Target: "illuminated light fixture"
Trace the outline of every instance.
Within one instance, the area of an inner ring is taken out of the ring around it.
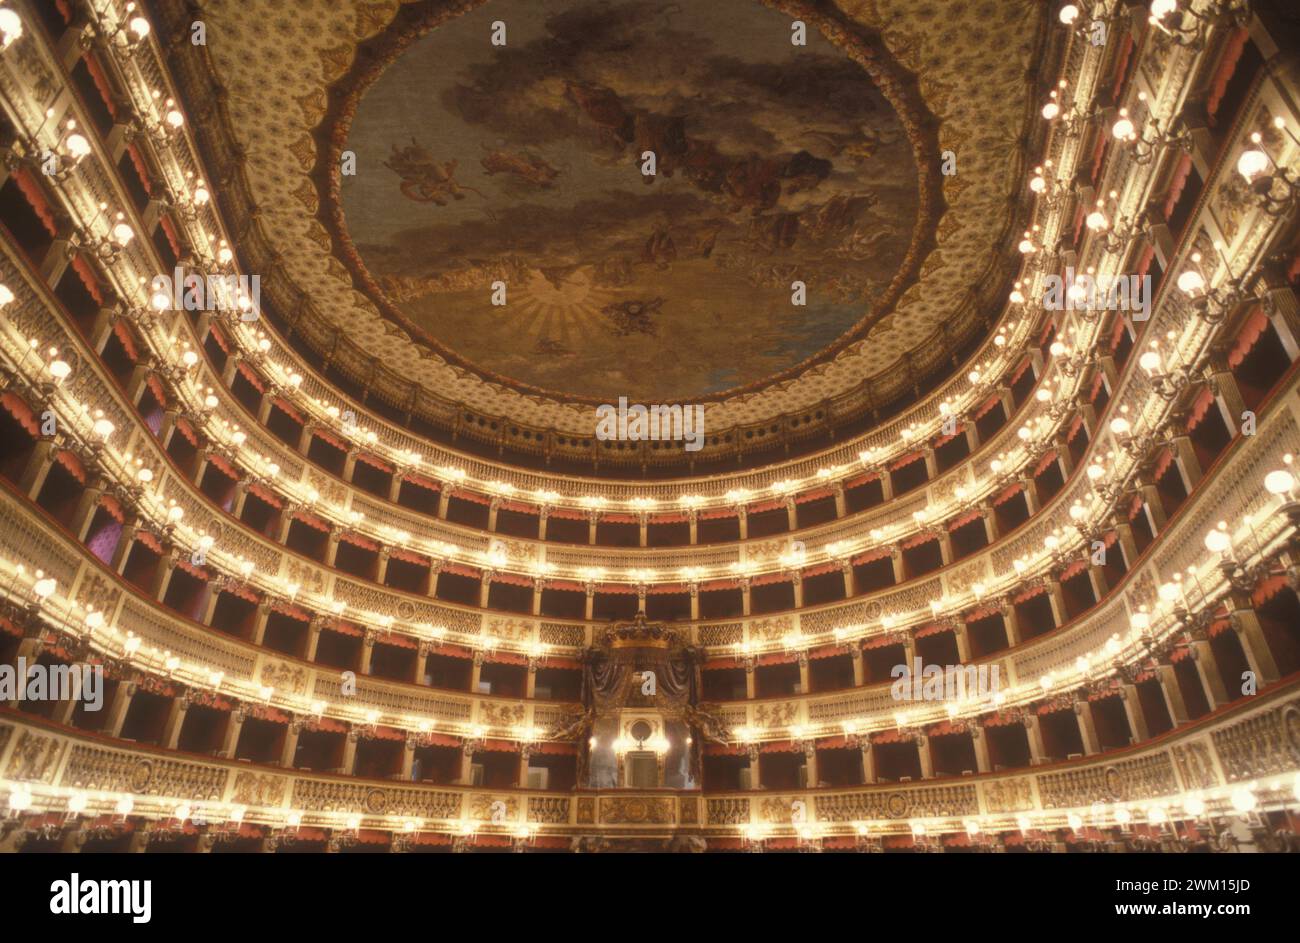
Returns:
[[[1093,231],[1100,231],[1108,228],[1109,223],[1104,213],[1099,209],[1088,214],[1085,221],[1088,228]]]
[[[0,8],[0,50],[6,49],[23,35],[23,28],[21,19],[16,12],[8,8]]]
[[[1123,437],[1129,435],[1132,429],[1131,424],[1125,417],[1119,416],[1112,420],[1109,426],[1111,433],[1119,437]]]
[[[1150,8],[1150,13],[1151,19],[1155,22],[1160,22],[1167,16],[1177,10],[1177,0],[1152,0]]]
[[[1285,469],[1280,469],[1268,473],[1264,479],[1264,488],[1272,495],[1290,497],[1294,491],[1296,484],[1295,478],[1291,472]]]
[[[1058,103],[1054,101],[1049,101],[1042,109],[1042,116],[1048,121],[1055,119],[1060,113],[1060,107]]]
[[[67,812],[73,815],[79,815],[86,810],[88,800],[85,792],[76,792],[67,800]]]
[[[1070,812],[1067,816],[1067,823],[1072,830],[1077,831],[1081,829],[1083,825],[1083,820],[1076,812]]]
[[[1243,786],[1236,789],[1231,793],[1230,800],[1233,807],[1236,811],[1243,814],[1247,814],[1255,810],[1258,804],[1258,800],[1249,787]]]
[[[134,233],[130,225],[125,222],[123,218],[123,214],[118,213],[119,221],[111,228],[111,238],[119,247],[124,248],[131,242],[134,237]]]
[[[110,420],[101,417],[95,420],[92,427],[93,434],[102,442],[106,442],[111,436],[115,430],[115,426]]]
[[[36,597],[42,601],[46,600],[56,592],[57,588],[57,582],[54,578],[48,577],[37,580],[33,586],[33,592]]]
[[[192,350],[186,350],[182,355],[182,363],[187,369],[191,369],[197,364],[199,359],[197,354]]]
[[[1193,818],[1199,818],[1203,816],[1206,808],[1204,800],[1198,795],[1187,796],[1183,803],[1184,810]]]
[[[1139,365],[1143,370],[1149,374],[1153,374],[1159,371],[1161,367],[1161,359],[1159,353],[1154,350],[1148,350],[1143,353],[1139,359]]]
[[[68,377],[71,373],[71,367],[67,362],[60,359],[56,359],[50,362],[47,369],[54,379],[56,383],[60,383]]]
[[[63,142],[63,148],[74,163],[78,163],[91,152],[91,147],[87,139],[79,133],[74,132],[67,135]]]
[[[201,181],[196,184],[193,196],[194,203],[199,206],[204,206],[210,201],[210,192],[204,183]]]
[[[1248,182],[1253,183],[1256,178],[1263,174],[1268,170],[1270,163],[1268,156],[1262,149],[1254,148],[1244,151],[1240,156],[1236,165],[1237,172]]]
[[[1212,553],[1223,554],[1227,553],[1231,547],[1231,541],[1226,531],[1216,528],[1209,531],[1206,535],[1204,542],[1205,547]]]
[[[16,784],[8,797],[8,807],[14,814],[25,812],[32,808],[33,798],[29,787],[23,784]]]
[[[147,38],[151,30],[148,20],[141,16],[135,16],[130,19],[126,28],[133,38],[135,43],[142,41]],[[134,8],[136,4],[132,3],[125,8],[129,14]]]
[[[15,297],[10,289],[6,285],[0,284],[0,308],[6,307],[13,302]]]
[[[1206,282],[1200,272],[1194,269],[1188,269],[1181,273],[1176,280],[1176,284],[1179,290],[1190,297],[1195,297],[1204,292]]]
[[[1137,138],[1136,128],[1133,122],[1128,116],[1128,112],[1126,108],[1121,108],[1119,112],[1120,118],[1116,121],[1112,127],[1112,133],[1115,138],[1122,141],[1131,141]]]
[[[1059,18],[1062,23],[1068,26],[1073,24],[1077,19],[1080,13],[1079,8],[1074,4],[1070,3],[1063,6],[1059,12]]]

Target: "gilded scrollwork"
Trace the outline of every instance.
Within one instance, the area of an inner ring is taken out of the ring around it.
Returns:
[[[674,811],[674,799],[667,797],[621,796],[619,797],[602,797],[600,801],[600,820],[602,824],[655,825],[673,824],[675,818]]]

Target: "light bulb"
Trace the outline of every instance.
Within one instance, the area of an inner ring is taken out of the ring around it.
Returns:
[[[1150,8],[1152,20],[1161,21],[1163,18],[1177,9],[1177,4],[1176,0],[1153,0]]]
[[[1148,350],[1142,354],[1139,360],[1140,367],[1149,374],[1154,374],[1160,369],[1161,363],[1159,354],[1153,350]]]
[[[1079,15],[1079,8],[1075,5],[1071,3],[1062,7],[1059,13],[1059,17],[1061,22],[1066,25],[1072,25],[1077,19]]]
[[[1060,113],[1060,107],[1055,101],[1046,103],[1042,110],[1042,116],[1048,121],[1055,119]]]
[[[1252,182],[1267,170],[1269,165],[1269,159],[1264,151],[1257,149],[1249,149],[1242,153],[1236,165],[1237,172],[1248,182]]]
[[[1179,275],[1176,282],[1178,289],[1188,296],[1196,296],[1204,290],[1205,284],[1204,278],[1198,271],[1189,269]]]
[[[1126,117],[1122,117],[1112,126],[1112,132],[1115,138],[1121,140],[1130,140],[1136,136],[1135,126],[1131,120]]]
[[[1295,478],[1290,472],[1284,469],[1279,469],[1266,474],[1264,481],[1264,486],[1269,493],[1275,495],[1288,495],[1295,489]]]
[[[1228,535],[1223,531],[1217,529],[1213,529],[1207,533],[1204,543],[1209,552],[1221,554],[1227,552],[1231,545]]]
[[[77,162],[90,153],[91,149],[90,145],[86,138],[78,133],[73,133],[66,138],[64,146],[73,161]]]
[[[0,11],[0,48],[6,48],[23,35],[23,28],[21,19],[15,11],[3,7]]]

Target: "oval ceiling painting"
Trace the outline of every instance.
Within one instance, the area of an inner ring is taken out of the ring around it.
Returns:
[[[804,45],[793,43],[790,17],[749,0],[714,0],[659,4],[616,0],[492,0],[411,42],[365,91],[351,123],[346,147],[356,154],[357,174],[342,177],[341,199],[349,239],[383,301],[412,327],[475,367],[506,382],[585,399],[682,402],[756,384],[798,366],[868,318],[908,255],[917,218],[918,181],[915,157],[898,117],[861,67],[809,25]],[[496,22],[505,26],[504,46],[492,44]]]

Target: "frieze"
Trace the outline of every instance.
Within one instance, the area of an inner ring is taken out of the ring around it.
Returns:
[[[63,743],[54,737],[41,736],[25,729],[17,741],[10,756],[6,774],[9,779],[50,783],[62,754]]]
[[[602,824],[657,825],[674,824],[674,799],[666,797],[629,796],[627,797],[601,797],[600,802],[600,820]]]
[[[1029,778],[999,780],[986,784],[983,788],[986,811],[990,813],[1001,813],[1028,810],[1034,807],[1032,783]]]

